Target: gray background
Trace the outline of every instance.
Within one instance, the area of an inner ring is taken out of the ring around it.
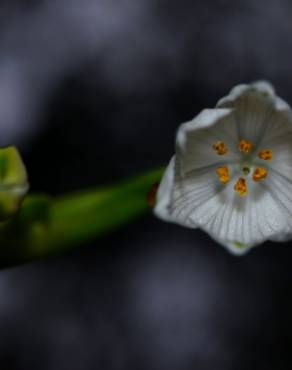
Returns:
[[[138,0],[80,0],[6,1],[0,2],[0,145],[14,143],[20,147],[28,167],[32,190],[58,194],[98,184],[106,184],[168,162],[173,152],[175,132],[180,123],[189,120],[205,107],[211,107],[236,84],[264,78],[272,82],[281,96],[292,103],[292,3],[288,0],[233,1],[221,0]],[[256,368],[286,370],[290,367],[290,354],[292,342],[291,243],[281,244],[266,243],[243,258],[233,257],[201,231],[194,231],[163,223],[150,215],[124,229],[62,257],[0,272],[0,368],[7,370],[145,370],[246,370]]]

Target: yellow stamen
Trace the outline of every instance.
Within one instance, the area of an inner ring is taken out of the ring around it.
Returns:
[[[223,167],[218,167],[216,170],[217,176],[218,174],[219,179],[223,184],[227,183],[230,177],[229,176],[229,171],[227,166],[221,166]]]
[[[253,175],[253,180],[257,182],[262,180],[262,179],[266,178],[267,174],[267,173],[266,169],[261,167],[258,167],[254,170]]]
[[[228,151],[228,150],[225,145],[224,142],[220,141],[219,141],[212,146],[215,152],[219,155],[223,155],[227,153]]]
[[[246,180],[243,178],[239,178],[234,186],[234,190],[238,193],[238,195],[242,197],[246,195],[247,193],[247,189]]]
[[[252,148],[252,144],[249,141],[245,140],[240,140],[238,146],[238,148],[241,152],[246,153],[247,153],[251,152]]]
[[[258,153],[258,157],[263,160],[271,160],[273,155],[272,150],[266,149],[264,150],[263,150]]]

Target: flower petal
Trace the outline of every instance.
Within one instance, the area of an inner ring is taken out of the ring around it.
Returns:
[[[281,240],[286,240],[287,236],[292,233],[292,178],[290,173],[290,177],[284,175],[279,172],[273,170],[269,170],[269,176],[263,184],[270,193],[277,203],[280,208],[283,215],[285,219],[287,227],[283,232],[281,236]],[[279,236],[277,236],[273,239],[279,240]]]
[[[238,154],[236,146],[236,126],[233,118],[231,109],[205,109],[193,120],[180,126],[177,136],[176,147],[177,156],[180,161],[180,168],[181,174],[200,168],[207,166],[233,161],[238,158]],[[228,153],[223,156],[218,155],[213,148],[214,143],[219,141],[223,141],[228,149]]]
[[[248,196],[241,198],[232,192],[232,182],[222,191],[206,200],[189,215],[189,218],[194,225],[200,227],[211,235],[217,241],[226,247],[234,253],[241,254],[250,248],[268,239],[272,239],[279,235],[287,233],[290,229],[285,216],[277,202],[269,192],[254,184],[250,183]]]
[[[159,186],[156,198],[156,205],[154,209],[156,216],[166,221],[175,222],[180,222],[171,216],[170,209],[172,201],[173,190],[175,175],[175,156],[174,156],[167,167],[163,177]]]
[[[217,141],[224,141],[229,150],[235,142],[234,138],[236,134],[235,124],[231,115],[232,109],[205,109],[193,120],[180,126],[177,136],[176,147],[177,154],[171,160],[166,170],[158,190],[157,197],[157,203],[154,211],[157,216],[167,221],[171,221],[179,223],[185,226],[194,227],[187,218],[184,217],[182,211],[180,217],[172,213],[174,209],[178,215],[180,212],[180,208],[175,209],[172,205],[174,201],[178,202],[181,195],[180,191],[188,193],[190,186],[194,196],[197,191],[201,197],[206,190],[207,197],[213,192],[215,187],[222,186],[218,180],[216,173],[216,167],[227,161],[233,161],[239,155],[234,153],[230,150],[224,157],[217,155],[212,146]],[[181,179],[186,180],[181,189],[179,189]],[[205,187],[206,183],[210,183],[211,180],[212,186],[210,189]]]
[[[235,254],[243,254],[252,247],[259,244],[268,239],[273,240],[286,240],[292,231],[292,222],[288,222],[287,211],[282,208],[281,203],[286,204],[292,210],[292,196],[288,197],[292,192],[292,182],[286,194],[281,195],[279,188],[284,189],[283,184],[278,182],[276,190],[277,196],[271,191],[273,182],[257,183],[250,182],[248,186],[249,192],[243,199],[233,192],[234,181],[231,181],[225,186],[217,182],[213,173],[210,168],[196,170],[181,178],[178,170],[179,164],[174,156],[169,165],[159,189],[155,214],[162,219],[180,224],[187,227],[195,228],[199,227],[209,233],[211,237]]]
[[[249,182],[249,195],[244,199],[235,199],[238,203],[242,202],[241,206],[235,205],[232,216],[231,215],[225,240],[222,232],[221,234],[222,240],[216,239],[230,249],[233,253],[240,254],[246,251],[252,247],[262,243],[267,240],[284,240],[283,236],[288,234],[291,227],[287,221],[286,215],[274,194],[265,186],[266,182],[260,183],[256,183]]]
[[[277,240],[292,231],[292,224],[287,223],[287,213],[283,211],[278,199],[269,191],[259,184],[249,183],[249,191],[248,196],[242,198],[235,194],[233,190],[234,180],[225,186],[216,183],[209,170],[199,170],[182,179],[175,179],[173,163],[174,158],[171,165],[173,169],[168,168],[168,182],[164,177],[164,183],[160,190],[157,207],[155,211],[158,216],[166,220],[178,223],[185,226],[194,228],[199,227],[206,231],[218,242],[226,247],[235,254],[242,254],[252,247],[268,239]],[[291,211],[292,209],[292,196],[291,197]],[[292,194],[292,184],[290,190]],[[163,190],[167,189],[167,193]]]
[[[270,166],[281,171],[285,172],[288,170],[287,165],[289,168],[289,172],[291,172],[292,168],[292,116],[290,108],[286,108],[288,109],[284,111],[275,111],[269,124],[266,129],[265,133],[260,144],[260,149],[268,149],[272,151],[273,155],[273,160],[270,162],[268,162]]]
[[[174,222],[185,226],[195,228],[193,227],[201,226],[195,222],[192,216],[196,209],[219,193],[224,191],[225,185],[221,184],[216,175],[216,165],[193,170],[181,176],[180,162],[177,157],[173,157],[168,166],[158,190],[157,197],[157,202],[154,211],[156,215],[164,220]]]
[[[243,139],[251,141],[256,147],[260,141],[268,124],[273,118],[273,114],[277,108],[281,109],[284,102],[277,98],[275,95],[273,87],[267,82],[262,81],[247,85],[239,85],[232,89],[229,95],[221,99],[217,104],[218,108],[234,108],[234,118],[237,123],[237,129],[238,140]]]

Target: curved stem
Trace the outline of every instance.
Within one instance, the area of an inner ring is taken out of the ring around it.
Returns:
[[[160,168],[108,187],[88,190],[56,198],[50,198],[44,195],[31,195],[26,198],[17,216],[0,226],[0,266],[5,267],[47,257],[51,255],[57,255],[73,248],[85,242],[101,236],[130,222],[145,214],[149,210],[146,200],[147,194],[153,183],[159,181],[164,171]]]

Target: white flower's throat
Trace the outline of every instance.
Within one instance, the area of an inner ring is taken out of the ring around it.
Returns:
[[[238,171],[243,174],[237,180],[233,188],[236,193],[242,197],[247,195],[248,191],[246,178],[249,177],[255,182],[258,182],[263,180],[267,177],[268,173],[267,168],[263,165],[258,166],[254,166],[252,158],[253,158],[250,154],[253,149],[253,144],[247,140],[241,139],[238,144],[238,149],[242,154],[242,161],[240,164],[240,170]],[[227,165],[220,166],[216,168],[216,173],[219,179],[222,184],[226,184],[230,179],[229,169]],[[218,140],[212,147],[215,152],[220,156],[224,156],[228,154],[228,150],[229,151],[224,142]],[[269,149],[264,149],[257,153],[258,158],[263,161],[268,161],[272,160],[272,151]]]

